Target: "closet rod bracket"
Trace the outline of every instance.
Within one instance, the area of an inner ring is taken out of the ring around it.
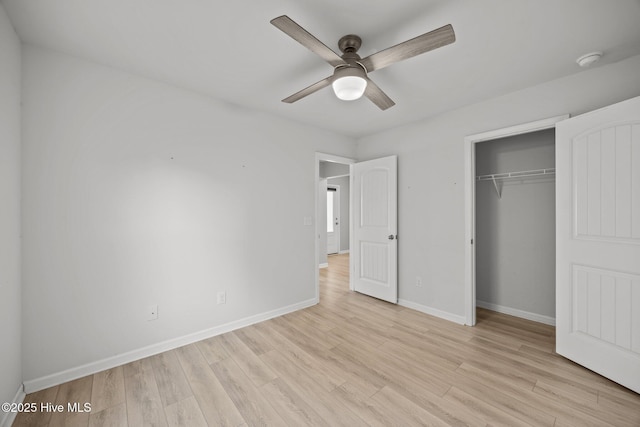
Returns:
[[[492,176],[492,180],[497,194],[500,199],[501,199],[501,192],[498,186],[495,176]]]

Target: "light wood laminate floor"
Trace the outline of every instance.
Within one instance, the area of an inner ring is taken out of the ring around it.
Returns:
[[[321,270],[321,303],[316,306],[28,395],[25,402],[91,402],[92,412],[80,414],[56,413],[19,414],[13,426],[251,426],[255,425],[394,426],[428,425],[433,426],[640,426],[640,396],[554,354],[554,327],[478,309],[478,325],[472,329],[348,291],[348,255],[329,256],[329,268]]]

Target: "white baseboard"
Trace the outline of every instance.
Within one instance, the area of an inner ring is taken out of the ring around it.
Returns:
[[[464,325],[466,320],[464,316],[457,315],[447,312],[430,307],[415,303],[407,300],[399,299],[398,302],[399,305],[427,314],[437,317],[459,324]]]
[[[328,268],[329,264],[327,263],[320,263],[319,266],[319,268]]]
[[[244,327],[318,304],[318,298],[308,300],[263,313],[251,316],[201,331],[165,341],[125,353],[73,368],[67,370],[24,382],[24,392],[30,393],[54,386],[134,361],[183,346]]]
[[[349,249],[345,250],[341,250],[340,249],[339,254],[345,254],[349,253]]]
[[[0,416],[3,416],[0,419],[0,427],[10,427],[14,421],[17,415],[17,412],[0,412]],[[19,404],[23,402],[26,395],[23,385],[21,384],[18,389],[14,397],[12,402],[7,402],[10,403]]]
[[[517,309],[483,301],[476,300],[476,306],[501,313],[510,315],[541,323],[554,326],[556,325],[556,319],[552,317],[529,312]]]

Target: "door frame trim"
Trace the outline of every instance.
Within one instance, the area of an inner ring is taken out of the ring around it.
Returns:
[[[565,114],[531,122],[485,132],[467,136],[464,139],[465,173],[465,269],[464,291],[465,324],[473,327],[476,323],[476,285],[475,244],[470,242],[475,241],[475,214],[476,210],[475,177],[475,144],[492,140],[529,133],[546,129],[555,128],[556,123],[569,118],[570,114]]]
[[[318,217],[319,205],[320,162],[323,161],[338,163],[350,165],[356,163],[355,159],[319,152],[315,152],[314,184],[314,192],[315,196],[314,201],[314,214],[315,232],[314,237],[315,245],[314,269],[315,297],[316,303],[320,302],[319,281],[319,268],[318,268],[320,256],[319,240],[319,235],[321,231]],[[350,233],[352,233],[351,226],[351,212],[350,210],[349,221]],[[350,258],[349,267],[349,271],[351,271],[351,260]],[[326,223],[321,225],[326,227]]]

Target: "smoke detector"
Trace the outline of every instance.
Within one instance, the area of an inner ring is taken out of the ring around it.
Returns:
[[[576,63],[581,67],[588,67],[593,64],[599,61],[603,54],[602,52],[596,51],[598,52],[593,52],[583,55],[576,60]]]

